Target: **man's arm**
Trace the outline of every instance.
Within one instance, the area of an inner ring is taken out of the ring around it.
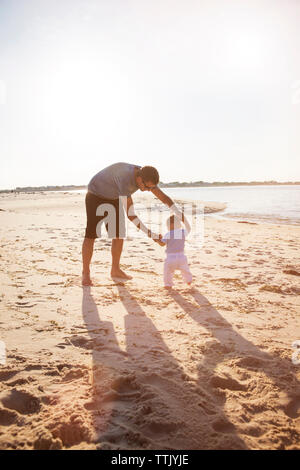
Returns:
[[[185,217],[183,213],[177,208],[173,200],[163,192],[160,188],[157,187],[151,190],[151,191],[158,199],[169,207],[174,214],[175,215],[184,223],[187,231],[187,233],[189,233],[191,229],[190,225],[188,221]]]
[[[136,226],[138,230],[142,230],[149,238],[153,238],[156,242],[159,238],[159,236],[146,227],[138,217],[135,213],[133,201],[131,197],[127,197],[125,201],[125,207],[128,219]]]
[[[175,205],[172,199],[163,192],[159,187],[156,187],[150,191],[161,201],[161,202],[165,204],[169,207],[171,207],[174,205]]]

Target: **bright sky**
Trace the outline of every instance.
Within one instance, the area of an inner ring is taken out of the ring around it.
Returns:
[[[121,161],[158,167],[162,181],[203,181],[300,180],[300,0],[0,0],[0,189],[34,185],[86,184],[97,171],[112,163]]]

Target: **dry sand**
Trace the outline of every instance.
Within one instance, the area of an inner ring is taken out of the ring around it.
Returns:
[[[300,366],[292,362],[292,342],[300,339],[299,309],[300,278],[299,241],[300,227],[242,223],[205,216],[205,241],[202,249],[189,248],[188,257],[194,278],[193,289],[187,288],[176,275],[174,292],[165,292],[162,281],[164,249],[148,239],[133,239],[125,242],[121,265],[135,278],[125,283],[116,284],[109,278],[110,262],[110,242],[97,240],[92,271],[95,287],[81,288],[81,246],[85,223],[84,194],[39,193],[0,195],[0,262],[0,339],[6,343],[6,364],[0,365],[0,449],[300,449]]]

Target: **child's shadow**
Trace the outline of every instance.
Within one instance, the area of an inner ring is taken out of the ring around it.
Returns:
[[[93,416],[93,423],[95,431],[95,441],[101,443],[101,448],[124,449],[247,449],[246,443],[237,435],[235,428],[223,412],[224,397],[216,396],[214,387],[206,390],[194,384],[174,357],[153,322],[148,318],[132,292],[125,286],[117,285],[120,298],[125,309],[124,321],[126,337],[126,352],[120,349],[112,322],[101,321],[96,303],[89,288],[84,289],[82,307],[83,317],[93,343],[93,397],[88,406]]]
[[[282,414],[288,427],[291,419],[299,418],[300,398],[300,388],[291,359],[285,359],[275,356],[263,351],[246,339],[233,329],[231,324],[225,320],[213,306],[197,289],[193,288],[190,292],[197,304],[185,299],[178,291],[170,290],[169,294],[182,310],[207,330],[211,332],[215,339],[209,342],[204,351],[204,355],[199,368],[199,383],[204,384],[204,388],[216,388],[227,392],[236,391],[246,392],[251,389],[251,384],[247,383],[250,370],[254,376],[258,373],[261,381],[261,372],[272,381],[272,388],[260,386],[264,391],[253,389],[251,395],[255,398],[261,397],[260,404],[245,407],[250,416],[260,411],[274,411],[274,401],[269,406],[267,394],[277,388],[287,396],[285,404],[275,402],[278,408],[270,419],[271,421],[279,410],[283,411]],[[228,360],[232,373],[228,374],[216,374],[207,382],[207,370],[215,370],[218,364],[224,361],[224,357]],[[294,443],[300,437],[295,428],[290,435],[294,433]],[[245,381],[239,379],[245,370],[249,371]],[[227,428],[225,424],[220,424],[220,428]],[[283,436],[283,448],[285,444],[285,436]],[[259,435],[259,429],[255,430]],[[244,397],[247,403],[248,398]],[[269,382],[267,378],[266,385]]]

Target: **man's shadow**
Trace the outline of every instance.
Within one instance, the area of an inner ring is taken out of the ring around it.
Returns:
[[[117,386],[114,372],[119,364],[126,364],[127,358],[127,354],[120,347],[115,332],[113,322],[101,320],[98,308],[101,310],[101,304],[95,302],[91,287],[83,287],[82,308],[83,319],[90,337],[89,348],[91,351],[92,358],[90,382],[91,382],[91,392],[90,401],[84,405],[91,412],[93,419],[94,435],[93,440],[100,443],[102,435],[105,442],[106,435],[109,431],[113,417],[113,404]],[[113,435],[108,441],[114,442]]]
[[[114,331],[113,322],[101,320],[97,305],[89,288],[83,288],[82,314],[93,345],[92,360],[92,398],[87,407],[92,412],[95,435],[95,442],[101,443],[101,448],[136,449],[247,449],[247,446],[223,411],[226,398],[218,394],[212,385],[205,388],[194,383],[172,354],[160,333],[131,292],[126,286],[117,284],[120,299],[125,309],[124,325],[126,336],[126,352],[121,349]],[[208,381],[208,376],[201,379]]]

